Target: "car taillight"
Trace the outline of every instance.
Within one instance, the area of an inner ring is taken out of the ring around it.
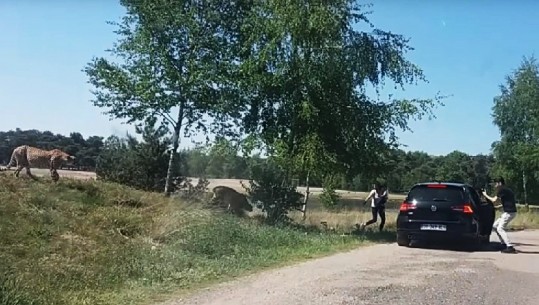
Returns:
[[[455,211],[458,211],[463,213],[466,214],[473,214],[473,210],[471,205],[469,204],[463,204],[465,205],[458,206],[454,206],[451,208]]]
[[[447,188],[447,185],[441,184],[428,184],[427,187],[430,188]]]
[[[416,209],[416,208],[415,204],[405,201],[401,204],[400,209],[401,210],[399,211],[404,212],[411,210]]]

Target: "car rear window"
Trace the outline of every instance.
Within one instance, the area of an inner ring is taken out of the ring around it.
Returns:
[[[448,186],[444,188],[433,188],[425,186],[418,186],[412,189],[411,189],[408,195],[408,200],[410,201],[414,200],[419,201],[430,201],[453,202],[460,202],[464,201],[464,193],[462,189],[457,187],[452,186]]]

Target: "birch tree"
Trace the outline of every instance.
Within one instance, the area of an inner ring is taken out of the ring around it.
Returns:
[[[93,93],[95,97],[92,102],[95,106],[106,109],[106,113],[112,118],[122,119],[127,123],[141,124],[158,117],[161,124],[169,128],[172,133],[172,144],[167,176],[164,191],[167,195],[171,192],[171,174],[181,135],[188,137],[198,132],[226,134],[234,132],[234,120],[238,118],[240,106],[233,104],[239,101],[235,96],[237,87],[233,77],[236,66],[234,46],[244,10],[240,5],[234,2],[217,0],[121,0],[121,4],[126,8],[127,14],[118,22],[111,22],[117,29],[118,40],[109,51],[110,57],[93,58],[84,70],[94,88]]]

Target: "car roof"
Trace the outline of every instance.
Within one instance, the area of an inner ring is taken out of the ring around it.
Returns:
[[[467,186],[470,187],[470,185],[465,183],[451,182],[434,181],[432,182],[423,182],[415,184],[414,187],[417,186],[424,186],[434,184],[439,184],[451,186],[458,187],[463,187]]]

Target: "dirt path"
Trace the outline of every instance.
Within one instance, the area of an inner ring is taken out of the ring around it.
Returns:
[[[210,181],[209,189],[219,185],[226,186],[230,187],[240,192],[244,192],[244,188],[242,186],[242,181],[246,186],[250,185],[248,180],[232,179],[208,179],[209,183]],[[363,198],[367,196],[367,192],[359,192],[343,190],[335,190],[338,194],[345,198]],[[405,195],[401,194],[394,194],[390,193],[390,199],[401,200],[405,199]],[[311,194],[316,195],[320,194],[322,192],[322,188],[318,187],[310,187]],[[298,186],[297,190],[302,193],[306,192],[306,187]],[[198,178],[191,178],[193,184],[197,184]]]
[[[95,172],[80,171],[62,170],[58,170],[60,177],[67,177],[77,179],[95,179],[96,175]],[[32,168],[31,171],[35,176],[42,177],[49,177],[49,170],[47,169],[36,168]],[[20,174],[21,175],[26,175],[25,170],[23,169]],[[13,168],[9,171],[13,173]],[[1,170],[5,170],[4,166]]]
[[[503,254],[493,250],[481,252],[471,252],[399,247],[395,244],[377,245],[299,264],[294,266],[266,272],[219,285],[211,289],[195,294],[184,300],[173,300],[160,305],[200,304],[240,305],[245,304],[273,305],[282,304],[290,305],[299,304],[327,305],[332,304],[397,304],[401,305],[422,304],[503,305],[507,304],[534,305],[538,304],[537,286],[539,288],[539,231],[509,232],[516,244],[516,248],[522,252],[518,254]]]

